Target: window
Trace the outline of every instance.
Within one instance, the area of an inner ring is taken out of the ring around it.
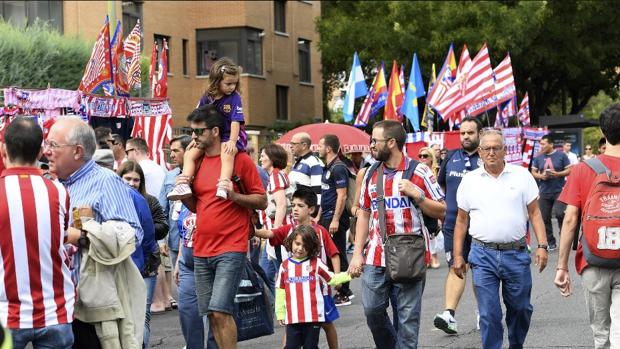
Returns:
[[[299,72],[299,78],[300,82],[304,82],[309,83],[311,82],[311,72],[310,49],[310,40],[300,39],[298,41]]]
[[[282,86],[276,85],[276,120],[288,120],[288,86]]]
[[[183,71],[183,75],[188,75],[188,61],[187,63],[188,56],[187,52],[188,48],[188,40],[186,39],[182,39],[182,47]]]
[[[251,74],[262,75],[262,42],[263,32],[257,29],[241,27],[241,28],[209,29],[196,29],[196,36],[197,60],[197,75],[208,75],[210,69],[213,63],[218,59],[222,57],[229,57],[243,68],[242,72]]]
[[[164,39],[165,39],[167,46],[167,72],[170,73],[171,52],[170,48],[171,48],[170,36],[161,35],[157,34],[154,34],[154,39],[157,44],[158,49],[157,56],[157,62],[159,62],[160,55],[162,51]]]
[[[286,14],[285,10],[286,6],[286,1],[280,0],[276,0],[274,3],[274,27],[275,31],[285,33],[286,31]]]
[[[123,32],[125,37],[132,31],[138,21],[142,19],[142,1],[122,1],[122,12]],[[143,47],[143,44],[141,39],[141,44]]]
[[[63,28],[63,6],[62,1],[0,1],[0,17],[16,26],[24,26],[32,24],[38,19],[45,21],[52,27],[62,32]]]

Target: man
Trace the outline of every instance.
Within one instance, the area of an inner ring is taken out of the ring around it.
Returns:
[[[192,112],[188,117],[193,134],[193,138],[197,145],[204,148],[205,153],[192,185],[193,196],[182,201],[188,208],[197,214],[196,227],[193,237],[194,267],[199,309],[202,316],[207,315],[219,349],[235,348],[237,340],[237,328],[232,315],[235,297],[245,263],[248,244],[248,231],[250,224],[250,209],[266,209],[267,199],[254,163],[245,152],[236,153],[234,166],[235,174],[240,177],[238,183],[233,184],[230,180],[222,183],[227,190],[228,200],[220,200],[215,196],[221,165],[220,151],[221,147],[220,131],[224,128],[224,118],[213,105],[203,105]],[[189,179],[181,174],[177,179],[177,184],[190,184]]]
[[[556,205],[557,199],[565,183],[565,177],[570,174],[570,162],[567,156],[564,152],[556,151],[553,147],[553,143],[549,135],[544,135],[540,141],[541,151],[541,155],[535,158],[532,164],[531,173],[538,182],[540,197],[540,208],[545,226],[550,251],[557,249],[556,240],[553,233],[553,228],[551,220],[553,210],[558,221],[558,226],[562,227],[563,215],[564,217],[563,205]]]
[[[125,151],[125,143],[123,137],[118,134],[112,134],[110,139],[108,140],[108,144],[109,148],[113,151],[115,163],[113,169],[117,170],[123,162],[127,161],[127,157]]]
[[[377,173],[383,168],[384,174],[385,201],[390,203],[386,206],[385,221],[388,235],[405,233],[422,234],[423,223],[419,220],[416,206],[429,216],[439,219],[445,215],[445,204],[443,200],[443,194],[430,169],[425,164],[418,164],[411,178],[402,178],[408,167],[413,165],[402,152],[406,139],[406,134],[401,122],[388,120],[377,122],[373,128],[370,146],[373,157],[385,165],[372,173],[367,171],[361,187],[360,206],[356,228],[355,247],[348,271],[353,276],[360,276],[363,267],[362,298],[367,324],[371,331],[375,344],[379,348],[417,348],[422,296],[426,280],[410,283],[398,283],[390,281],[385,272],[385,258],[379,225],[379,214],[377,202]],[[397,302],[398,331],[396,331],[386,312],[391,292],[396,294]],[[364,258],[364,246],[370,230],[370,240]]]
[[[575,165],[579,163],[580,161],[577,155],[571,151],[572,144],[569,142],[565,142],[563,145],[563,151],[567,156],[571,165]]]
[[[532,283],[530,267],[531,259],[528,251],[526,239],[526,226],[529,219],[532,223],[538,242],[535,263],[541,272],[545,268],[548,256],[544,227],[538,205],[538,189],[532,176],[522,167],[504,163],[505,145],[500,131],[493,130],[484,132],[481,137],[479,151],[484,165],[464,176],[457,192],[458,211],[454,234],[454,268],[457,276],[463,278],[467,269],[463,248],[468,226],[472,241],[471,251],[469,257],[479,310],[482,347],[486,349],[502,349],[503,336],[502,315],[499,292],[501,282],[503,300],[506,307],[506,320],[510,348],[522,348],[529,328],[533,308],[530,302]]]
[[[0,149],[0,154],[7,166],[0,176],[0,230],[2,234],[0,241],[0,252],[3,258],[3,266],[0,270],[0,277],[3,281],[0,294],[0,322],[11,330],[14,346],[23,349],[30,341],[34,347],[69,348],[73,345],[72,321],[75,298],[75,288],[68,265],[64,262],[65,257],[63,244],[66,234],[69,211],[69,199],[67,191],[61,184],[42,177],[36,165],[38,159],[41,154],[42,130],[32,118],[17,118],[7,127],[4,137],[5,142]]]
[[[138,162],[144,173],[145,177],[146,193],[155,197],[159,197],[166,175],[165,170],[155,162],[149,158],[149,148],[147,142],[141,138],[131,138],[126,143],[125,152],[126,152],[128,160]]]
[[[605,137],[603,137],[599,140],[598,145],[598,155],[605,154],[606,148],[606,146],[607,142]]]
[[[478,118],[467,117],[462,120],[460,128],[460,140],[462,148],[448,153],[438,175],[438,182],[446,196],[446,213],[442,228],[446,258],[449,268],[445,283],[444,296],[445,311],[435,315],[434,322],[435,327],[440,329],[449,334],[456,334],[458,330],[455,313],[465,288],[466,280],[457,277],[453,268],[453,249],[454,229],[458,210],[456,198],[456,194],[462,179],[465,174],[478,168],[481,161],[478,153],[479,137],[483,126]],[[471,236],[467,233],[463,248],[463,256],[466,264],[471,244]]]
[[[582,276],[582,282],[589,314],[590,326],[593,332],[595,348],[613,348],[620,347],[620,319],[617,314],[620,310],[620,300],[617,296],[617,291],[620,287],[620,269],[609,269],[589,265],[584,256],[583,245],[579,242],[575,258],[576,271]],[[555,283],[563,297],[569,297],[572,292],[572,285],[568,271],[568,261],[575,231],[589,195],[596,176],[595,172],[585,163],[581,163],[574,168],[558,200],[567,204],[564,221],[561,229],[560,240],[560,248]],[[614,103],[606,108],[600,115],[599,122],[601,130],[607,140],[605,154],[596,156],[605,166],[617,175],[620,168],[620,104]],[[618,214],[620,207],[611,200],[608,212]],[[615,231],[617,231],[620,224],[616,219]],[[612,233],[613,227],[608,227],[607,231]]]
[[[303,186],[311,188],[317,195],[318,200],[320,203],[321,185],[321,179],[323,171],[323,163],[314,155],[313,155],[310,148],[312,143],[310,136],[305,131],[294,135],[291,140],[291,152],[295,159],[294,163],[289,174],[289,180],[294,189],[299,188],[299,186]]]
[[[95,130],[95,134],[97,145],[97,149],[109,149],[109,142],[111,138],[111,135],[112,131],[110,128],[101,126],[102,127],[97,127]]]
[[[339,251],[341,270],[348,270],[348,263],[346,249],[347,233],[350,223],[350,216],[346,209],[347,192],[349,177],[349,171],[347,167],[338,157],[340,146],[338,137],[331,134],[323,136],[319,141],[318,148],[318,155],[326,161],[326,165],[323,170],[322,179],[322,186],[319,219],[321,225],[329,231]],[[350,305],[353,294],[349,287],[349,283],[343,283],[334,298],[336,306]]]
[[[44,154],[49,161],[50,171],[55,174],[68,190],[70,195],[70,212],[76,209],[92,211],[92,215],[97,222],[101,223],[112,220],[127,222],[134,229],[138,245],[142,243],[143,233],[129,192],[130,188],[114,173],[95,164],[92,158],[96,148],[96,140],[94,132],[90,126],[77,117],[66,117],[56,121],[50,130],[45,143]],[[75,339],[74,348],[98,348],[100,344],[94,326],[76,319],[73,323],[73,331]],[[73,226],[73,216],[69,215],[68,241],[76,245],[80,239],[86,238],[79,229]],[[73,258],[74,277],[79,285],[81,255],[79,251]],[[138,343],[142,343],[142,323],[140,323],[136,338]],[[144,300],[147,294],[144,289]]]

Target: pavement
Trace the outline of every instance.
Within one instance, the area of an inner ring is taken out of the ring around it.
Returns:
[[[592,332],[589,327],[587,311],[580,278],[576,273],[573,265],[574,251],[571,255],[570,263],[571,277],[573,281],[573,295],[567,298],[562,298],[553,283],[558,254],[557,250],[550,253],[548,267],[540,274],[532,262],[533,287],[531,300],[534,310],[530,328],[524,347],[529,348],[593,348]],[[438,312],[443,311],[444,286],[445,278],[448,270],[444,258],[439,269],[428,269],[422,305],[422,318],[419,339],[419,348],[481,348],[480,334],[476,327],[476,306],[471,285],[471,273],[469,273],[466,289],[455,316],[458,322],[458,335],[448,335],[434,328],[433,317]],[[340,348],[375,348],[374,344],[364,316],[361,297],[361,279],[356,279],[351,282],[351,288],[356,296],[350,306],[339,307],[340,319],[336,321]],[[177,310],[173,310],[162,314],[154,315],[151,324],[151,348],[161,348],[182,349],[185,344],[180,329]],[[237,347],[251,349],[281,347],[284,328],[276,325],[276,334],[239,343]],[[322,332],[319,347],[328,347]],[[504,322],[504,347],[508,347],[506,327]]]

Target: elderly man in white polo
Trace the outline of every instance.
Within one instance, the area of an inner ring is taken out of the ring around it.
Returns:
[[[506,320],[510,348],[522,348],[528,331],[533,310],[530,300],[531,296],[532,280],[530,269],[531,259],[527,249],[526,236],[528,218],[532,223],[538,243],[535,252],[535,262],[541,272],[546,267],[548,249],[544,226],[538,204],[538,188],[533,177],[525,168],[504,162],[505,148],[501,131],[487,129],[481,136],[479,152],[484,165],[465,175],[457,192],[458,212],[454,234],[454,266],[457,276],[463,277],[466,271],[466,267],[462,254],[463,243],[468,225],[472,241],[471,250],[468,260],[471,267],[479,307],[482,347],[486,349],[502,348],[503,340],[502,313],[499,292],[501,282],[503,299],[506,306]]]

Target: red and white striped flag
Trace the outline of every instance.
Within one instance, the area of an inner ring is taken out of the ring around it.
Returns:
[[[106,20],[96,40],[89,60],[86,66],[85,71],[80,83],[78,90],[87,93],[94,93],[104,84],[112,82],[112,70],[111,61],[110,40],[109,21],[106,15]]]
[[[442,116],[451,115],[465,108],[477,97],[487,93],[494,88],[494,84],[492,76],[493,73],[489,57],[488,49],[486,42],[471,62],[463,67],[461,76],[456,78],[455,82],[446,93],[444,97],[436,107],[436,109]]]
[[[471,65],[471,60],[467,45],[464,44],[459,60],[459,64],[457,68],[456,75],[456,79],[457,79],[464,74],[464,69],[468,69]],[[453,129],[455,125],[460,125],[461,120],[467,115],[464,109],[460,111],[448,116],[450,123],[450,129]]]
[[[141,88],[141,68],[140,70],[141,40],[142,35],[141,31],[140,22],[139,19],[132,30],[128,35],[124,42],[124,53],[127,70],[127,76],[129,88],[129,92],[132,88],[139,89]]]
[[[142,116],[134,119],[134,125],[132,133],[132,138],[139,137],[145,139],[149,147],[149,158],[160,165],[167,167],[166,158],[164,150],[164,145],[168,143],[172,138],[172,116],[168,114],[169,115],[155,116]]]
[[[520,105],[519,110],[517,113],[518,118],[522,125],[526,126],[530,125],[530,117],[529,104],[529,100],[528,93],[526,92],[522,101]]]
[[[481,96],[472,102],[467,109],[467,113],[474,116],[491,109],[494,108],[516,96],[516,91],[514,81],[513,71],[511,65],[511,60],[508,54],[497,67],[493,71],[494,81],[495,79],[494,89],[487,94]]]

